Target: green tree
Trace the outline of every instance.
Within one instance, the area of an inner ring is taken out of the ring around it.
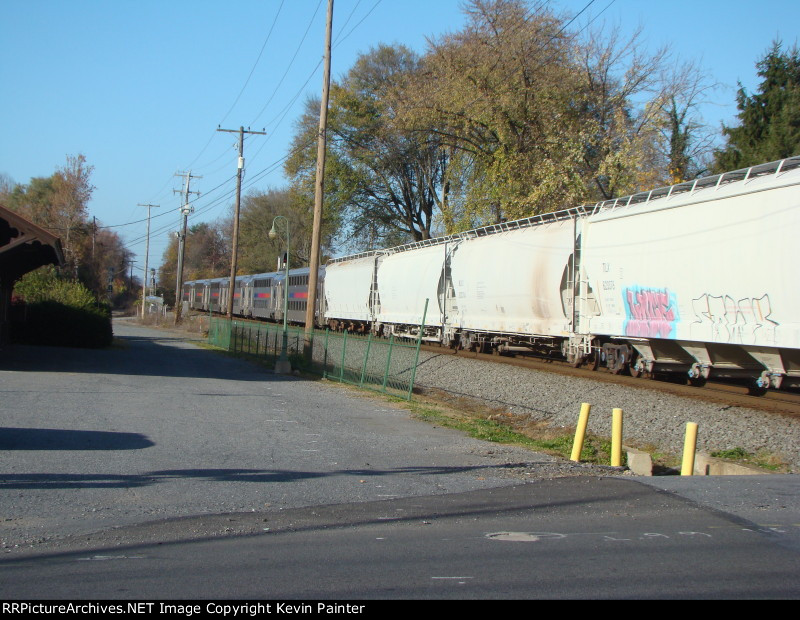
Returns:
[[[418,131],[434,131],[453,152],[449,177],[462,195],[452,202],[459,207],[462,222],[494,222],[551,211],[585,202],[616,197],[654,181],[652,172],[660,163],[655,143],[658,138],[654,102],[664,97],[664,86],[660,81],[668,50],[645,53],[636,33],[625,41],[617,31],[589,33],[582,38],[569,30],[570,20],[541,4],[533,6],[522,0],[471,0],[466,7],[468,21],[464,30],[433,40],[414,85],[406,93],[406,118]]]
[[[529,204],[540,200],[531,194],[536,191],[551,194],[572,185],[569,174],[562,175],[557,171],[569,169],[543,166],[544,161],[580,158],[580,149],[565,139],[574,124],[574,111],[570,109],[570,97],[579,90],[571,59],[568,36],[560,30],[563,24],[552,12],[542,9],[530,12],[524,2],[513,0],[474,0],[465,7],[469,21],[464,29],[432,41],[421,70],[404,94],[408,124],[418,132],[431,131],[453,152],[452,189],[465,192],[461,220],[465,223],[495,221],[544,208]]]
[[[230,274],[230,245],[226,238],[225,230],[227,223],[223,221],[195,224],[188,228],[184,252],[183,278],[185,281],[226,276]],[[170,234],[169,243],[162,257],[162,263],[158,271],[159,293],[163,294],[167,304],[172,306],[177,280],[177,267],[179,246],[177,236]]]
[[[18,212],[38,225],[52,231],[61,238],[68,269],[76,275],[85,257],[87,249],[86,240],[91,238],[92,230],[88,215],[88,204],[94,189],[89,179],[94,167],[87,165],[85,156],[80,154],[76,156],[67,156],[65,165],[57,170],[52,176],[32,178],[28,185],[17,185],[10,194],[8,207]]]
[[[757,62],[758,74],[762,79],[757,92],[751,95],[741,84],[737,94],[738,124],[732,127],[723,126],[723,133],[727,139],[726,146],[715,153],[714,169],[718,172],[740,168],[780,159],[800,154],[800,51],[797,46],[784,50],[781,41],[775,41],[762,59]]]
[[[125,246],[119,235],[114,231],[99,226],[93,231],[91,239],[86,239],[85,243],[88,247],[84,248],[82,252],[84,257],[79,268],[79,281],[83,283],[101,299],[111,299],[123,305],[133,296],[128,292],[130,285],[128,279],[130,265],[134,255]]]
[[[686,62],[669,69],[661,79],[664,85],[663,96],[653,104],[655,122],[660,138],[655,145],[661,160],[657,165],[666,176],[661,184],[680,183],[700,176],[708,171],[713,153],[713,146],[717,136],[703,120],[699,112],[699,107],[709,101],[708,94],[718,88],[718,84],[713,82],[708,74],[694,62]]]
[[[105,347],[111,344],[113,337],[110,306],[98,303],[96,296],[81,283],[62,277],[53,266],[45,266],[23,276],[15,285],[15,294],[25,302],[24,320],[13,331],[18,341],[33,344],[86,347]]]
[[[87,164],[85,156],[80,154],[76,156],[67,156],[65,165],[59,168],[49,177],[33,177],[27,185],[17,184],[11,188],[8,179],[0,190],[7,207],[60,237],[64,250],[66,264],[64,268],[64,273],[81,282],[99,298],[107,298],[109,281],[117,293],[124,287],[125,276],[133,254],[126,249],[120,237],[114,232],[104,228],[89,216],[88,207],[94,188],[90,181],[93,167]]]
[[[326,173],[326,196],[335,215],[340,212],[346,223],[345,239],[353,246],[361,249],[430,238],[434,213],[440,200],[440,192],[447,159],[436,134],[410,132],[397,123],[397,97],[409,76],[419,70],[420,58],[405,46],[380,45],[359,57],[354,65],[341,81],[332,85],[328,117]],[[298,127],[297,147],[304,145],[287,164],[287,172],[292,178],[294,191],[308,195],[316,152],[317,116],[314,101]]]

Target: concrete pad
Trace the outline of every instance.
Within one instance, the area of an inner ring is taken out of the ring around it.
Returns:
[[[697,453],[695,457],[694,468],[694,475],[708,476],[723,475],[761,475],[773,473],[767,470],[750,465],[737,463],[714,457],[704,453]]]

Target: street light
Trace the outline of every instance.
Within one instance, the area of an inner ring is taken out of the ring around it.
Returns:
[[[288,309],[289,267],[289,253],[290,245],[289,224],[287,218],[279,215],[274,218],[271,230],[269,232],[269,238],[274,239],[278,237],[276,229],[276,223],[279,219],[283,220],[285,226],[286,244],[285,278],[284,283],[284,298],[282,347],[280,356],[275,365],[275,372],[281,374],[291,374],[291,365],[288,359],[288,329],[287,325]]]

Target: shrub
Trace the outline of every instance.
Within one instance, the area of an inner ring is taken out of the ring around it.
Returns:
[[[32,272],[22,278],[15,287],[15,295],[24,299],[24,307],[15,309],[15,316],[20,317],[12,329],[12,336],[15,341],[30,344],[97,348],[109,346],[113,338],[110,307],[97,301],[92,293],[81,283],[62,279],[51,266]]]

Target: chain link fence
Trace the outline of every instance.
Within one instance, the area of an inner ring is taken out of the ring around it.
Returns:
[[[293,369],[317,375],[327,379],[346,383],[405,398],[410,400],[412,395],[421,342],[381,338],[370,335],[364,336],[341,332],[315,330],[306,348],[304,328],[289,326],[286,331],[286,352]],[[210,344],[236,354],[260,360],[269,365],[279,360],[283,347],[283,325],[218,318],[212,318],[209,325],[208,340]]]

